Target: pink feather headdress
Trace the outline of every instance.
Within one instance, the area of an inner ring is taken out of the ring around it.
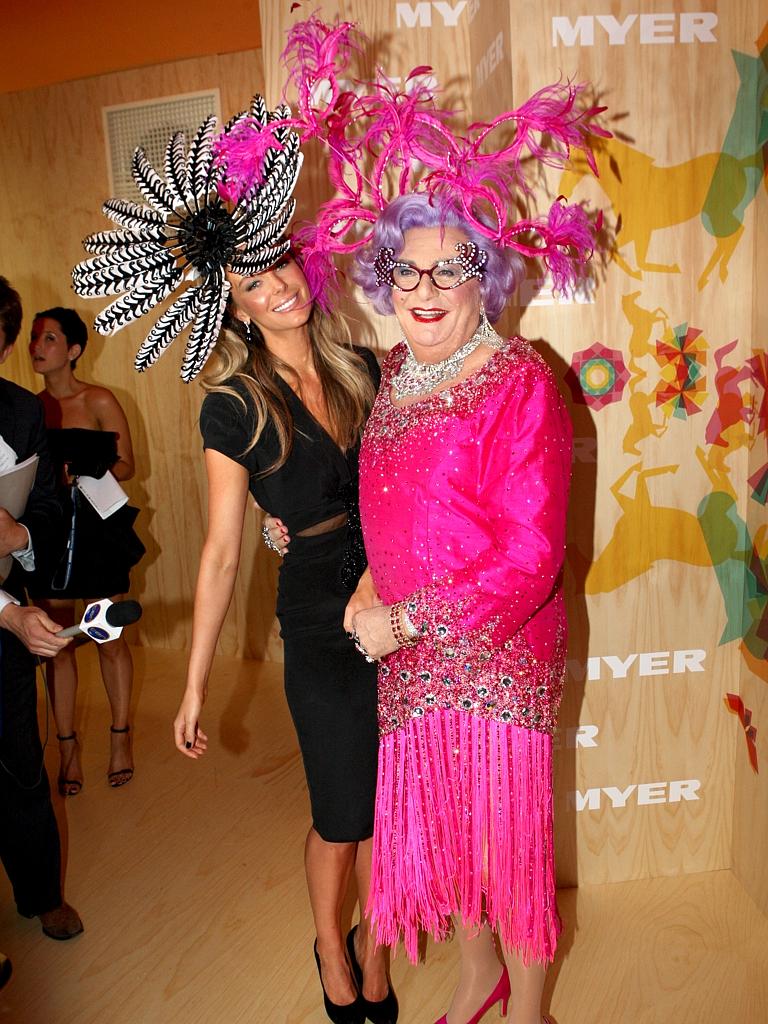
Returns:
[[[434,202],[452,205],[476,230],[494,243],[542,260],[551,273],[555,290],[566,291],[579,276],[580,268],[592,254],[595,230],[581,207],[557,198],[546,215],[516,219],[518,199],[527,208],[532,204],[532,190],[523,166],[530,161],[559,169],[568,162],[572,149],[582,150],[593,172],[597,174],[588,136],[611,136],[593,120],[606,108],[578,105],[586,86],[567,83],[543,87],[519,107],[484,123],[471,124],[462,135],[451,127],[453,113],[439,107],[431,84],[431,67],[417,67],[400,90],[380,72],[374,82],[360,83],[357,90],[342,86],[352,57],[366,40],[352,22],[338,22],[330,26],[314,15],[290,29],[281,58],[298,95],[296,115],[269,127],[290,126],[304,142],[316,137],[324,146],[335,197],[321,205],[315,220],[294,232],[312,293],[323,303],[335,281],[334,255],[352,252],[369,241],[377,218],[394,197],[412,192],[427,193]],[[260,155],[268,145],[260,125],[240,122],[237,133],[224,133],[215,146],[227,197],[235,200],[258,183]],[[494,143],[511,132],[511,141]]]

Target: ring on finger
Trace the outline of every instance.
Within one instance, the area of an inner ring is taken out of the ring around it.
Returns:
[[[263,523],[261,532],[265,544],[268,549],[282,555],[283,553],[272,538],[267,525]]]
[[[363,655],[368,663],[373,663],[375,659],[371,656],[358,636],[355,634],[354,644],[359,653]]]

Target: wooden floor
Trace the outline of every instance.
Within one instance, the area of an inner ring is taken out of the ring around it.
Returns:
[[[193,764],[172,747],[170,726],[183,684],[183,656],[137,648],[136,778],[127,788],[111,792],[105,783],[109,719],[92,649],[80,651],[82,672],[79,730],[84,742],[85,786],[78,798],[56,802],[68,855],[66,894],[85,919],[86,933],[71,942],[58,943],[41,936],[38,922],[17,917],[5,876],[0,879],[0,948],[14,960],[14,978],[0,994],[0,1024],[321,1024],[325,1020],[311,950],[313,934],[302,875],[302,838],[307,826],[307,803],[300,762],[282,695],[279,665],[219,661],[204,722],[212,742],[207,757]],[[567,930],[547,987],[550,1011],[557,1024],[766,1024],[768,1020],[768,924],[729,871],[564,891],[559,902]],[[447,1006],[456,957],[455,944],[428,944],[426,964],[413,969],[400,954],[391,967],[404,1024],[431,1024]],[[51,746],[45,760],[55,777],[55,751]]]

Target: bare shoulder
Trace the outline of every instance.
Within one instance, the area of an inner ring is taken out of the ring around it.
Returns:
[[[98,414],[114,413],[116,411],[122,412],[122,408],[118,400],[112,391],[103,386],[91,384],[86,384],[83,394],[83,399],[87,407],[94,412]]]

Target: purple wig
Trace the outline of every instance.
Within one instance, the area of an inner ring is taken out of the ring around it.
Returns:
[[[494,244],[485,236],[470,226],[457,210],[447,203],[432,199],[425,193],[413,193],[394,199],[381,214],[376,223],[370,243],[356,254],[352,275],[378,313],[388,315],[394,314],[391,286],[377,284],[374,262],[380,249],[386,247],[392,248],[396,256],[401,253],[405,243],[404,234],[412,228],[449,227],[457,228],[488,255],[484,276],[480,282],[481,297],[489,321],[496,322],[525,272],[524,261],[519,254]]]

